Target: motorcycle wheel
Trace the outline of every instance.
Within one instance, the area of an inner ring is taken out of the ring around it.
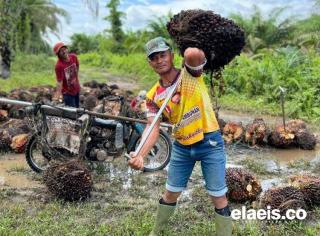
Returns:
[[[48,166],[49,164],[50,158],[45,156],[45,150],[43,150],[42,146],[38,141],[38,135],[33,134],[35,135],[32,135],[26,147],[25,155],[27,163],[34,172],[40,173],[44,171]]]
[[[162,130],[160,130],[160,134],[158,140],[144,160],[144,172],[152,172],[164,169],[168,164],[170,160],[172,148],[172,143],[170,138],[166,132]],[[137,141],[134,146],[136,150],[141,140],[141,138],[137,140]]]

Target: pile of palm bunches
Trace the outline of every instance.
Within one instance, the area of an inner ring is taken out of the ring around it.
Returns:
[[[279,148],[286,148],[294,146],[301,147],[299,148],[310,150],[314,149],[317,141],[315,135],[309,132],[304,121],[300,120],[290,120],[285,126],[285,127],[282,125],[278,125],[268,138],[268,144]]]
[[[182,11],[178,14],[174,15],[167,24],[167,29],[170,35],[178,46],[181,54],[183,55],[185,50],[189,47],[196,47],[202,49],[204,52],[208,61],[204,69],[207,70],[216,71],[222,68],[226,65],[237,55],[239,55],[245,44],[245,40],[244,31],[231,20],[222,17],[212,11],[199,10],[190,10]]]
[[[268,205],[271,209],[279,209],[281,214],[283,214],[289,209],[306,209],[306,203],[304,199],[304,196],[300,190],[292,186],[288,186],[286,187],[272,188],[268,190],[260,197],[259,206],[259,207],[264,209],[268,209]]]
[[[240,202],[252,201],[256,200],[258,195],[260,194],[262,190],[260,182],[258,181],[256,177],[249,172],[242,168],[227,168],[226,171],[226,181],[228,189],[228,199],[235,202]]]
[[[320,206],[320,177],[304,175],[299,175],[297,176],[293,176],[289,178],[289,183],[293,186],[299,189],[302,193],[304,197],[304,199],[309,209],[311,209],[315,207]]]
[[[74,201],[83,200],[89,197],[93,186],[93,182],[91,174],[89,170],[81,161],[77,160],[70,160],[70,161],[58,163],[51,164],[44,172],[43,176],[43,180],[48,189],[52,194],[58,198],[68,201]]]

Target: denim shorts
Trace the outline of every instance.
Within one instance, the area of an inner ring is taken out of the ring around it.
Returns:
[[[173,149],[169,166],[168,175],[166,186],[166,190],[173,192],[180,192],[186,188],[189,179],[193,170],[194,166],[197,161],[201,161],[201,167],[205,182],[205,186],[209,194],[209,195],[217,197],[223,196],[227,192],[227,188],[225,180],[225,174],[226,158],[224,148],[224,142],[222,137],[220,131],[214,131],[216,132],[206,133],[203,140],[191,145],[183,145],[175,141],[173,145]]]

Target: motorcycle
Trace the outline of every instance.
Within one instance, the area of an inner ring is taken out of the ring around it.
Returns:
[[[121,116],[115,116],[93,112],[78,108],[63,107],[18,101],[6,99],[1,100],[14,104],[24,106],[23,112],[26,119],[33,132],[27,144],[25,154],[26,160],[31,169],[38,173],[40,173],[48,167],[50,161],[56,159],[62,160],[67,160],[71,158],[80,158],[92,162],[111,162],[116,158],[121,156],[128,157],[130,152],[135,151],[138,146],[142,136],[143,128],[145,121]],[[166,167],[169,162],[172,148],[172,143],[170,138],[165,129],[170,129],[170,125],[162,123],[161,125],[159,138],[145,159],[144,168],[145,173],[160,170]],[[107,99],[120,102],[122,108],[124,103],[123,97],[117,97]]]

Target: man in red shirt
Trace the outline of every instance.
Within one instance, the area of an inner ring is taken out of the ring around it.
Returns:
[[[58,42],[53,49],[54,53],[57,55],[58,59],[55,66],[55,70],[57,82],[57,90],[54,99],[60,98],[62,93],[65,105],[73,107],[79,107],[79,99],[80,85],[78,77],[79,66],[79,62],[77,57],[75,54],[69,53],[67,46],[62,42]]]

